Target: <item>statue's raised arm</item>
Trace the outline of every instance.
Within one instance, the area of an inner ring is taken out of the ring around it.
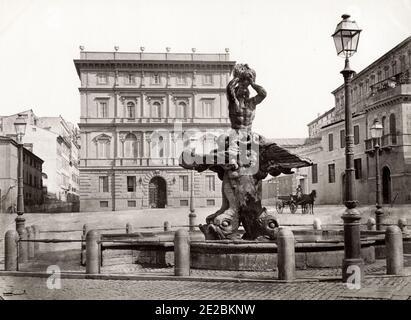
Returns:
[[[240,79],[235,77],[229,82],[226,89],[227,91],[227,97],[230,103],[232,102],[237,103],[238,103],[238,101],[235,94],[235,88],[237,85]]]
[[[252,100],[253,104],[256,105],[260,103],[266,98],[267,94],[266,90],[261,86],[256,84],[255,82],[251,81],[250,85],[257,93],[257,95],[249,100]]]

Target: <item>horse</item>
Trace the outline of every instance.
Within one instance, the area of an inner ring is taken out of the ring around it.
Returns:
[[[314,203],[316,196],[316,190],[311,190],[313,191],[309,194],[302,194],[300,198],[299,199],[298,198],[297,205],[301,205],[302,211],[304,213],[306,213],[307,208],[309,211],[309,213],[314,214]]]

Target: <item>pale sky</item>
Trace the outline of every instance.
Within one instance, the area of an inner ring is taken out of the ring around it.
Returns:
[[[60,114],[69,121],[78,123],[80,112],[79,82],[73,62],[79,55],[79,45],[84,45],[86,51],[114,51],[113,46],[118,45],[121,51],[139,51],[140,46],[146,47],[146,52],[164,52],[168,45],[173,52],[191,52],[191,47],[196,47],[198,53],[208,53],[223,52],[226,47],[230,48],[230,59],[238,62],[247,63],[257,71],[257,83],[266,88],[269,97],[258,107],[253,129],[270,138],[304,137],[308,135],[307,124],[318,115],[335,106],[331,92],[343,82],[339,72],[343,67],[344,60],[337,57],[331,36],[343,13],[349,13],[362,29],[358,52],[351,60],[351,67],[358,72],[406,38],[411,35],[411,0],[232,0],[211,0],[206,1],[184,0],[69,0],[0,0],[0,90],[1,94],[0,115],[7,115],[31,108],[39,116],[56,116]]]

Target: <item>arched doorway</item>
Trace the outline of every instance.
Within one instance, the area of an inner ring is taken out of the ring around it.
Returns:
[[[385,166],[382,170],[382,194],[383,202],[384,204],[388,204],[391,203],[391,181],[390,170],[389,168]]]
[[[167,203],[166,182],[162,177],[156,176],[151,179],[149,185],[149,206],[152,208],[164,208]]]

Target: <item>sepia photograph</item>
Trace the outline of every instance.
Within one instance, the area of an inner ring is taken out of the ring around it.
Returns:
[[[151,301],[140,318],[171,319],[234,317],[256,319],[263,313],[262,300],[271,300],[268,309],[276,307],[276,300],[376,301],[411,300],[411,0],[209,0],[118,0],[0,0],[0,238],[0,305],[8,300],[120,300]]]

